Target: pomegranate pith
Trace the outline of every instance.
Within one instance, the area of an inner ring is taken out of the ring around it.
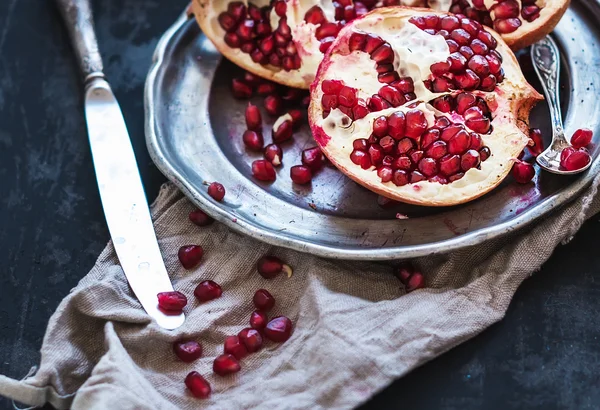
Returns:
[[[194,341],[178,341],[173,344],[173,348],[174,352],[178,358],[184,362],[188,363],[193,361],[201,357],[202,353],[202,346],[198,342]]]
[[[202,282],[198,285],[194,291],[194,294],[200,302],[206,302],[218,298],[222,295],[222,290],[221,286],[214,282],[215,281],[207,280]]]
[[[172,312],[181,312],[183,308],[187,305],[187,297],[179,291],[171,291],[169,292],[161,292],[157,294],[159,308],[165,311]]]
[[[207,380],[203,377],[196,371],[192,371],[186,376],[185,380],[185,384],[188,389],[195,397],[199,398],[204,399],[209,397],[211,393],[211,387]]]

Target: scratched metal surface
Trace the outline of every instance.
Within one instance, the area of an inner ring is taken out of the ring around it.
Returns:
[[[596,160],[588,173],[572,178],[537,172],[534,184],[518,185],[509,178],[499,187],[476,201],[458,207],[430,208],[402,204],[385,210],[377,205],[377,196],[344,176],[333,167],[326,168],[315,177],[310,187],[293,186],[289,177],[289,167],[298,164],[301,150],[314,144],[307,126],[295,134],[294,141],[284,144],[284,166],[278,171],[279,177],[273,184],[260,183],[251,177],[251,162],[261,155],[247,153],[240,138],[245,128],[243,113],[246,102],[233,99],[229,90],[229,82],[236,70],[230,63],[221,60],[220,55],[193,22],[183,17],[165,34],[155,54],[156,63],[149,75],[146,87],[146,132],[149,151],[157,166],[203,209],[232,228],[269,243],[333,258],[381,260],[407,258],[445,252],[472,245],[523,227],[567,202],[583,189],[600,169],[600,161]],[[582,9],[572,8],[556,29],[556,37],[563,53],[562,90],[566,130],[570,134],[583,123],[600,132],[600,104],[591,104],[600,91],[600,82],[593,80],[600,53],[597,28],[581,19]],[[206,193],[205,181],[220,181],[229,190],[223,203],[215,203]],[[544,135],[549,136],[547,106],[543,102],[533,113],[531,123],[543,129]],[[409,219],[397,220],[396,213],[406,215]],[[598,148],[592,151],[597,160]],[[264,130],[269,130],[271,123],[267,123]],[[532,83],[536,76],[531,72]]]

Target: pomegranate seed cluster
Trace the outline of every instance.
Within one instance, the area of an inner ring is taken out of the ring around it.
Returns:
[[[464,0],[453,0],[452,5],[449,11],[455,14],[462,14],[471,19],[493,28],[500,34],[506,34],[514,32],[523,24],[523,20],[527,22],[532,22],[540,16],[540,9],[535,0],[523,0],[519,2],[515,0],[505,0],[493,3],[493,6],[489,10],[486,8],[484,0],[474,0],[470,1]],[[493,20],[491,14],[493,12]]]
[[[501,66],[503,57],[496,50],[497,43],[493,36],[488,32],[476,21],[465,17],[449,15],[443,16],[429,15],[411,17],[409,21],[429,34],[444,36],[451,54],[446,61],[436,63],[431,66],[432,78],[426,82],[427,88],[434,92],[446,92],[452,90],[471,90],[494,91],[496,84],[504,80],[504,72]]]

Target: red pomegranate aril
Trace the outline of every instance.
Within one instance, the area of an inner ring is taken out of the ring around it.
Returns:
[[[571,146],[567,147],[561,151],[560,162],[561,166],[571,154],[577,150]]]
[[[462,89],[467,90],[472,90],[477,88],[480,83],[480,79],[475,72],[470,69],[466,69],[462,74],[455,75],[454,79],[457,86]]]
[[[262,347],[263,343],[263,339],[261,333],[257,330],[253,328],[246,328],[238,333],[238,337],[245,346],[248,352],[251,353],[257,352]]]
[[[243,2],[235,1],[237,2],[232,2],[228,4],[228,8],[227,10],[228,14],[232,16],[236,21],[239,21],[243,19],[246,15],[246,7]]]
[[[445,142],[443,141],[435,141],[426,149],[425,154],[427,156],[436,160],[442,158],[447,152],[447,146]]]
[[[456,29],[460,28],[460,21],[456,16],[452,16],[449,15],[441,17],[439,24],[441,29],[448,30],[446,31],[450,32]]]
[[[237,27],[237,22],[234,17],[230,15],[226,12],[222,12],[218,17],[218,21],[220,25],[223,29],[224,30],[228,32],[234,31]]]
[[[586,128],[582,128],[575,131],[571,138],[570,142],[573,147],[577,149],[585,147],[590,144],[592,140],[593,134],[592,130]]]
[[[490,120],[486,118],[482,117],[477,119],[465,121],[465,125],[474,131],[481,134],[485,134],[489,132],[490,128]]]
[[[482,40],[478,39],[475,39],[471,41],[470,47],[475,54],[484,56],[488,53],[489,49],[488,47]]]
[[[379,64],[388,64],[394,62],[394,52],[392,48],[388,43],[384,43],[376,49],[370,54],[372,60]]]
[[[202,282],[194,289],[194,294],[200,302],[206,302],[218,298],[222,295],[222,287],[215,282],[211,280],[207,280]]]
[[[368,106],[370,110],[376,112],[390,107],[390,104],[380,96],[378,95],[374,95],[369,99],[368,104]]]
[[[461,53],[457,52],[453,52],[448,58],[447,61],[449,62],[450,66],[450,71],[454,72],[455,73],[461,72],[465,68],[467,64],[467,60]]]
[[[268,36],[263,39],[259,42],[259,48],[261,52],[265,55],[270,55],[273,51],[275,47],[275,42],[273,37],[272,36]]]
[[[387,119],[385,116],[376,117],[373,123],[373,134],[380,138],[386,136],[388,131],[388,128]]]
[[[203,211],[199,209],[195,210],[190,212],[189,217],[190,221],[194,223],[195,225],[200,226],[207,226],[213,223],[215,221]]]
[[[259,110],[257,106],[250,103],[247,107],[245,113],[245,118],[248,131],[249,130],[256,131],[260,131],[262,128],[262,118]]]
[[[268,321],[268,318],[265,312],[257,310],[252,313],[250,317],[249,323],[252,328],[258,330],[258,331],[262,331],[266,325]]]
[[[457,155],[446,155],[439,161],[440,172],[446,176],[450,176],[456,173],[460,170],[460,157]]]
[[[233,355],[229,354],[224,354],[219,356],[214,360],[213,365],[213,371],[220,376],[224,376],[238,372],[241,368],[239,362]]]
[[[268,15],[263,12],[265,11],[260,9],[252,3],[248,3],[247,13],[250,18],[255,21],[260,21],[266,18],[267,16]]]
[[[249,99],[252,95],[252,88],[246,83],[239,79],[232,79],[232,88],[233,96],[238,99]]]
[[[272,129],[272,138],[275,143],[280,143],[289,140],[293,135],[293,125],[290,120],[286,120],[279,124],[277,129]]]
[[[448,95],[444,95],[435,99],[432,101],[432,105],[438,110],[442,112],[446,113],[450,112],[453,108],[454,101],[452,97]]]
[[[254,304],[257,309],[264,311],[268,311],[272,309],[275,304],[275,299],[266,289],[260,289],[255,292],[253,299]]]
[[[394,71],[394,67],[393,64],[379,64],[376,66],[376,70],[379,74]]]
[[[399,76],[397,72],[393,71],[390,72],[378,74],[378,81],[382,83],[389,84],[399,80]]]
[[[370,111],[367,107],[365,102],[361,100],[359,100],[356,105],[352,108],[352,112],[354,120],[358,120],[363,118],[367,115],[368,115]]]
[[[395,88],[389,85],[386,85],[381,88],[378,93],[380,96],[390,103],[392,107],[397,107],[405,103],[406,101],[405,97]]]
[[[385,148],[379,144],[373,144],[368,148],[368,152],[370,157],[371,165],[377,166],[381,164],[386,152],[388,153],[392,151],[394,147],[393,144],[393,139],[390,146],[390,141],[383,141]],[[387,138],[392,138],[388,137],[384,137]]]
[[[186,376],[185,380],[185,384],[187,388],[191,392],[194,397],[204,399],[209,397],[211,393],[211,389],[210,385],[206,379],[200,375],[197,371],[192,371]]]
[[[471,133],[471,142],[469,148],[478,151],[483,147],[483,143],[480,135],[476,133]]]
[[[342,105],[341,105],[337,107],[339,108],[338,109],[352,120],[353,120],[352,115],[352,108],[347,107]]]
[[[534,178],[535,172],[534,168],[532,164],[516,159],[512,169],[512,174],[517,183],[524,184],[529,182]]]
[[[312,24],[317,25],[321,24],[326,21],[326,18],[324,14],[322,9],[318,6],[315,5],[308,10],[305,15],[304,20],[308,23]]]
[[[522,8],[521,13],[522,16],[526,21],[531,22],[539,17],[540,9],[538,6],[534,5],[529,5]]]
[[[239,24],[236,30],[236,34],[239,36],[242,41],[251,41],[254,37],[255,36],[254,29],[255,22],[252,20],[244,20],[243,22]]]
[[[255,27],[255,31],[258,37],[265,37],[272,33],[272,31],[271,27],[269,23],[265,21],[262,21],[257,23]]]
[[[468,63],[468,67],[476,74],[481,77],[487,76],[490,72],[490,70],[487,59],[480,55],[475,55],[471,57]]]
[[[387,133],[393,138],[398,140],[404,138],[406,129],[406,117],[403,111],[398,111],[391,114],[387,119]]]
[[[560,164],[565,170],[570,171],[575,171],[581,169],[585,167],[591,162],[591,158],[589,152],[584,148],[574,149],[569,155],[565,155],[564,161],[562,153],[572,147],[567,147],[561,154],[561,160]]]
[[[395,82],[391,84],[393,87],[397,89],[404,94],[410,93],[414,92],[414,83],[411,77],[405,77],[399,79]]]
[[[258,95],[263,96],[267,96],[272,94],[276,92],[276,88],[275,84],[268,82],[266,83],[262,83],[258,85],[256,90]]]
[[[279,145],[275,144],[270,144],[265,147],[264,154],[265,159],[269,162],[274,166],[279,166],[281,164],[283,153]]]
[[[459,46],[457,42],[451,39],[446,39],[446,42],[448,46],[449,51],[451,54],[454,53],[458,52],[460,46]]]
[[[364,33],[354,31],[350,36],[348,45],[350,52],[358,50],[362,51],[364,49],[366,42],[366,36]]]
[[[492,91],[495,89],[497,82],[497,78],[493,75],[491,74],[481,79],[481,83],[479,87],[482,91]]]
[[[380,168],[379,168],[377,172],[378,177],[380,178],[383,183],[388,182],[392,180],[392,176],[393,172],[392,168],[388,166],[384,166]]]
[[[358,150],[362,150],[364,151],[368,150],[369,144],[368,146],[368,141],[365,139],[358,139],[353,141],[353,148]]]
[[[415,272],[408,280],[406,286],[405,284],[405,289],[407,293],[409,293],[418,289],[423,288],[425,287],[425,283],[424,276],[419,272]]]
[[[423,158],[424,154],[425,153],[421,150],[415,150],[411,152],[409,156],[413,163],[418,164],[421,159]]]
[[[480,30],[477,34],[477,39],[483,42],[489,49],[493,49],[497,47],[497,42],[495,38],[488,32],[484,30]]]
[[[345,86],[339,91],[338,98],[339,104],[350,108],[355,104],[356,100],[356,90],[352,88]]]
[[[287,341],[290,338],[292,330],[292,323],[290,319],[284,316],[280,316],[272,319],[267,325],[264,330],[264,334],[266,338],[274,342],[278,342],[279,343]]]
[[[481,161],[479,152],[473,149],[468,149],[466,153],[462,155],[460,165],[461,163],[461,169],[465,172],[472,168],[478,167]]]
[[[324,94],[328,94],[337,95],[344,86],[342,82],[338,80],[324,80],[322,83],[322,90]]]
[[[382,165],[385,166],[390,166],[392,165],[394,161],[394,157],[390,155],[385,155],[382,161]]]
[[[491,155],[491,150],[486,146],[485,146],[479,150],[480,156],[482,162],[488,159]]]
[[[415,141],[407,137],[400,140],[399,139],[396,149],[397,154],[401,155],[406,154],[407,154],[415,148]]]
[[[259,180],[264,181],[270,182],[271,181],[275,181],[276,177],[276,174],[272,164],[266,160],[257,160],[252,163],[252,173],[255,178]]]
[[[498,3],[491,8],[491,10],[494,15],[494,20],[501,19],[505,19],[518,17],[519,13],[519,4],[514,0],[505,0]]]
[[[324,155],[319,147],[312,147],[302,151],[301,160],[302,158],[302,164],[310,168],[311,170],[316,171],[322,167],[324,159]]]
[[[435,118],[434,127],[435,128],[441,131],[449,126],[450,126],[450,122],[448,118],[441,116]]]
[[[282,272],[286,273],[289,278],[292,274],[292,270],[290,266],[284,263],[278,258],[274,256],[263,256],[257,263],[257,269],[260,275],[266,279],[271,279],[277,276]]]
[[[461,46],[459,50],[460,53],[468,60],[472,58],[475,54],[473,50],[468,46]]]
[[[434,79],[432,84],[432,88],[434,92],[445,92],[449,91],[452,87],[452,85],[451,81],[447,79],[442,77],[439,77]]]
[[[392,178],[392,182],[397,186],[403,186],[409,183],[409,175],[406,170],[398,169],[393,172]]]
[[[283,107],[282,98],[277,95],[270,95],[265,98],[264,103],[264,107],[268,114],[272,116],[277,116],[281,114]]]
[[[290,176],[292,181],[297,184],[307,184],[311,182],[312,178],[312,172],[310,168],[306,166],[302,165],[295,165],[290,170]]]
[[[470,42],[471,36],[467,31],[462,28],[458,28],[460,29],[453,30],[450,35],[452,40],[456,41],[459,45],[468,45]]]
[[[443,129],[440,135],[440,139],[446,142],[447,142],[453,137],[460,131],[464,129],[463,128],[462,126],[458,124],[453,124]]]
[[[173,348],[174,352],[179,359],[184,362],[189,363],[201,357],[202,353],[202,346],[198,342],[194,341],[178,341],[173,344]]]
[[[335,39],[336,38],[332,36],[330,37],[326,37],[322,40],[321,41],[319,48],[319,50],[323,53],[327,52],[327,51]]]
[[[327,22],[320,25],[315,31],[315,36],[317,40],[321,40],[327,37],[333,37],[337,36],[338,32],[339,32],[340,28],[337,23]]]
[[[246,356],[247,356],[248,352],[247,348],[238,336],[227,336],[224,343],[224,353],[229,354],[233,356],[238,360],[240,360]]]
[[[268,59],[260,50],[257,49],[253,50],[251,54],[251,59],[256,63],[265,65],[268,61]]]
[[[299,109],[293,109],[288,111],[288,113],[292,118],[292,124],[294,129],[297,129],[301,127],[304,118],[303,111]]]
[[[460,179],[464,176],[464,173],[460,172],[455,174],[454,174],[448,177],[448,180],[450,183],[456,181]]]
[[[187,299],[185,295],[178,291],[171,291],[169,292],[161,292],[157,294],[158,303],[158,307],[164,311],[171,312],[181,312],[183,308],[187,305]]]
[[[393,165],[392,163],[393,167],[394,168],[407,171],[413,170],[414,166],[410,158],[406,156],[399,156],[394,160]]]
[[[458,114],[463,115],[469,107],[473,107],[476,103],[476,99],[474,95],[470,93],[460,93],[456,98],[456,110]]]
[[[469,149],[470,143],[470,134],[463,130],[459,130],[448,142],[448,152],[451,154],[461,154],[465,152]]]
[[[262,133],[250,130],[246,130],[243,135],[243,141],[245,145],[249,150],[256,151],[262,151],[264,142],[263,138]]]
[[[242,43],[242,42],[238,35],[234,33],[226,33],[224,37],[224,40],[227,45],[232,48],[239,48]]]
[[[428,130],[422,135],[421,139],[420,144],[423,149],[427,149],[431,144],[438,140],[439,140],[440,135],[440,131],[437,129],[432,128]]]
[[[418,168],[421,173],[427,177],[431,177],[435,175],[439,172],[439,169],[435,159],[431,158],[423,158],[418,164]]]
[[[321,103],[323,107],[324,110],[330,110],[334,109],[338,107],[338,97],[337,95],[329,94],[323,94],[322,98],[321,99]]]
[[[186,269],[191,269],[197,266],[200,262],[202,258],[204,252],[202,247],[198,245],[187,245],[179,248],[178,253],[178,258],[182,266]]]
[[[536,157],[543,152],[544,148],[543,140],[542,135],[540,130],[536,128],[531,128],[529,131],[529,135],[534,145],[528,145],[528,149],[532,156]]]
[[[471,36],[475,36],[479,30],[483,27],[477,22],[471,19],[467,18],[462,18],[461,21],[461,28],[468,32]]]
[[[407,137],[417,140],[423,133],[427,127],[427,121],[425,116],[423,112],[419,110],[414,109],[410,110],[406,114],[406,129],[405,133]]]
[[[365,170],[370,168],[372,164],[371,163],[370,156],[364,151],[354,149],[350,156],[350,157],[353,163],[360,166]]]
[[[518,18],[508,18],[510,19],[496,20],[494,22],[494,29],[501,34],[507,34],[516,31],[521,25],[521,20]]]
[[[374,34],[370,33],[369,33],[365,35],[365,44],[363,49],[362,49],[365,53],[370,54],[384,43],[384,40],[380,37]]]

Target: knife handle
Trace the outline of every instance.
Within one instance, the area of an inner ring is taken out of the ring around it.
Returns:
[[[102,59],[99,50],[93,22],[93,18],[90,0],[56,0],[57,5],[63,18],[69,34],[71,42],[77,56],[80,68],[86,83],[95,78],[104,77]]]

